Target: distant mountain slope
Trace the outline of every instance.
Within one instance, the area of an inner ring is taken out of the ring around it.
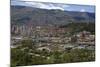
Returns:
[[[95,14],[94,13],[82,12],[78,12],[68,11],[54,10],[55,9],[52,10],[42,9],[30,7],[22,6],[11,6],[11,23],[14,24],[27,24],[40,25],[44,25],[51,24],[60,25],[58,24],[63,25],[73,22],[75,23],[79,22],[77,23],[82,22],[80,23],[84,22],[88,23],[91,22],[95,22]]]

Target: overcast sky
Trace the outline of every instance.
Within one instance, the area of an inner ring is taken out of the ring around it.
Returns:
[[[37,1],[48,2],[61,3],[66,3],[73,4],[77,4],[90,5],[95,5],[95,0],[15,0],[18,1]]]
[[[47,0],[41,0],[40,2],[39,0],[12,0],[11,5],[22,5],[22,6],[31,6],[32,7],[42,8],[42,9],[60,9],[60,10],[67,10],[67,11],[80,11],[80,12],[95,12],[95,6],[92,4],[92,5],[89,5],[89,4],[77,4],[77,5],[71,5],[76,3],[67,3],[66,2],[64,4],[60,4],[66,0],[63,0],[61,1],[61,0],[58,1],[58,0],[51,0],[47,2],[46,3],[42,1],[47,1]],[[48,3],[48,2],[52,1],[53,3],[55,3],[56,4]],[[77,0],[73,0],[73,1],[77,1]],[[53,1],[57,1],[57,2],[53,2]],[[91,0],[91,3],[92,3],[92,0]],[[71,2],[72,0],[70,0]],[[24,3],[23,1],[25,1]],[[35,3],[34,1],[36,1]],[[82,1],[83,1],[83,0]],[[85,0],[84,0],[85,1]],[[86,1],[87,1],[87,0]],[[37,2],[38,1],[38,2]],[[88,5],[88,6],[87,6]]]

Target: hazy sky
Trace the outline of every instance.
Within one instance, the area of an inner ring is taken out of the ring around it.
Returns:
[[[64,3],[75,4],[79,4],[90,5],[94,5],[95,4],[95,0],[15,0],[18,1],[36,1],[49,2],[60,3]]]
[[[57,4],[48,3],[48,2],[45,3],[45,2],[41,2],[41,1],[45,1],[45,0],[41,0],[40,2],[33,2],[37,0],[27,0],[27,1],[26,0],[14,0],[11,2],[11,5],[22,5],[22,6],[31,6],[31,7],[43,8],[43,9],[60,9],[60,10],[68,10],[68,11],[80,11],[80,12],[95,12],[95,6],[92,4],[93,5],[85,4],[84,6],[83,4],[72,5],[73,3],[70,4],[70,3],[68,4],[68,3],[63,3],[62,5],[61,2],[60,2],[61,0],[59,0],[59,3],[58,2],[53,2]],[[62,2],[66,0],[62,0]],[[73,0],[73,1],[77,1],[77,0]],[[53,1],[56,1],[56,0],[53,0]],[[91,0],[91,3],[92,3],[92,0]],[[25,2],[22,2],[22,1],[25,1]],[[47,1],[47,0],[46,1]],[[51,1],[51,0],[50,0]],[[58,1],[58,0],[57,0]],[[85,0],[84,0],[85,1]]]

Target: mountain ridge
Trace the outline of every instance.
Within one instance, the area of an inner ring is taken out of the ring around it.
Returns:
[[[79,22],[87,22],[85,23],[91,22],[95,22],[95,13],[83,12],[69,11],[63,11],[54,9],[52,10],[42,9],[30,7],[24,6],[11,6],[11,14],[12,20],[11,18],[11,23],[27,24],[28,22],[36,25],[47,24],[66,24],[72,22],[76,22],[74,23]]]

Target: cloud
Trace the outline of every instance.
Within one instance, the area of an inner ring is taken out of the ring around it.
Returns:
[[[86,10],[85,9],[81,9],[80,12],[85,12]]]
[[[64,10],[65,7],[71,7],[69,5],[57,4],[48,3],[38,2],[24,2],[30,5],[31,6],[44,9],[57,9]]]

